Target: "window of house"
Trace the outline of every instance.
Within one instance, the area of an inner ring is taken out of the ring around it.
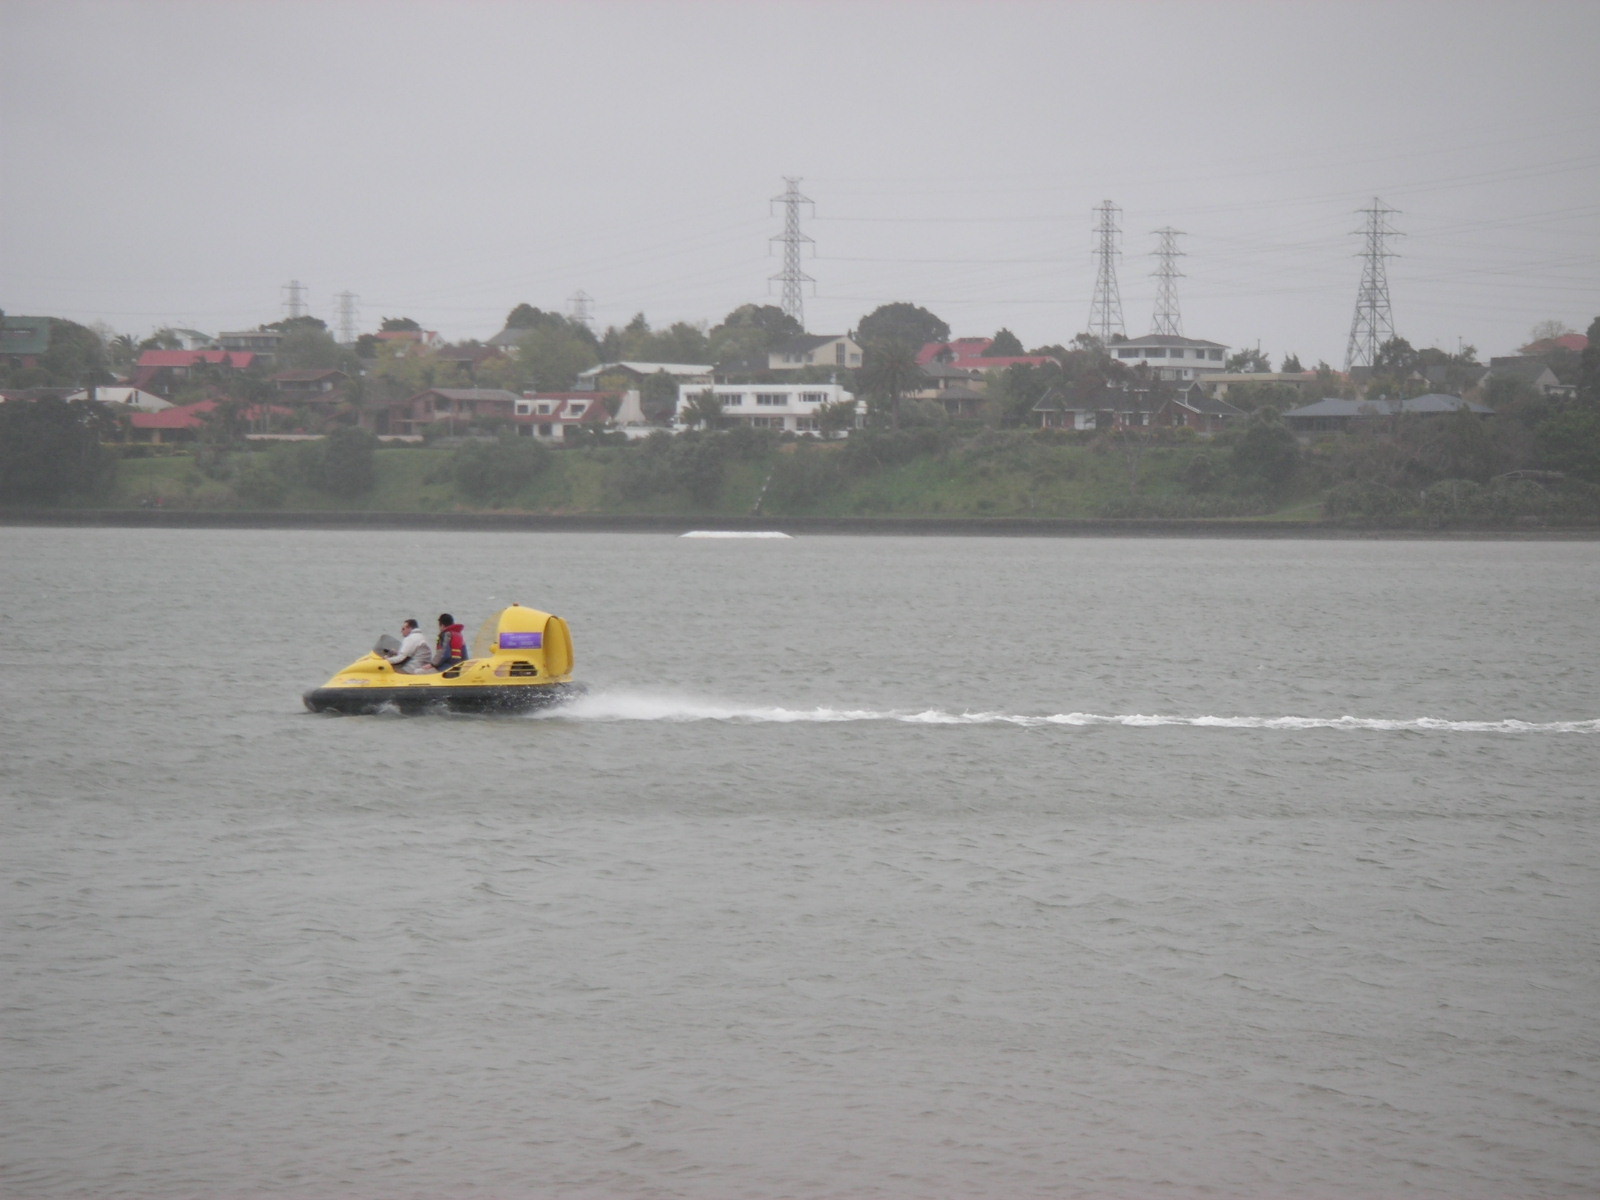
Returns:
[[[552,425],[548,423],[539,424],[539,435],[543,437],[551,437],[553,433]]]
[[[1223,356],[1221,349],[1214,349],[1207,352],[1210,360],[1221,361]]]
[[[743,405],[743,393],[729,393],[720,397],[722,403],[724,407],[734,407]]]
[[[819,404],[827,402],[827,397],[826,393],[814,392],[808,392],[800,394],[800,401],[807,403]]]
[[[1140,356],[1139,351],[1131,349],[1118,349],[1118,357],[1124,359],[1132,359]]]
[[[796,419],[796,430],[802,432],[814,432],[818,430],[819,426],[815,418],[807,417],[801,417]]]
[[[1144,352],[1145,356],[1151,358],[1167,356],[1165,348],[1151,348]]]
[[[755,397],[757,406],[784,406],[787,402],[787,396],[782,393],[757,393]]]
[[[548,415],[551,411],[551,406],[548,402],[538,403],[536,411],[540,415]]]
[[[568,410],[571,416],[581,416],[586,410],[587,402],[570,402]]]
[[[837,365],[843,365],[846,361],[846,348],[843,342],[835,344],[835,360]]]
[[[861,355],[856,352],[851,352],[849,355],[849,361],[851,365],[858,365],[861,360]]]

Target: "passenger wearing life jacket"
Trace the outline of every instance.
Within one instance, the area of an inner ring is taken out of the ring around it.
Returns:
[[[436,670],[443,670],[465,660],[467,656],[463,632],[463,625],[456,622],[451,614],[443,613],[438,617],[439,632],[433,656],[433,664]]]

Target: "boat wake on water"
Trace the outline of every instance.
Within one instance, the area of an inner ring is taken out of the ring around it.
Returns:
[[[1113,726],[1134,727],[1185,726],[1203,728],[1292,731],[1318,729],[1387,732],[1397,731],[1530,734],[1547,733],[1600,733],[1600,719],[1542,722],[1516,720],[1452,720],[1428,716],[1403,719],[1347,716],[1335,717],[1141,714],[1106,715],[1082,712],[1031,714],[983,710],[886,710],[833,707],[796,708],[733,703],[676,695],[616,690],[593,691],[563,706],[528,715],[535,720],[614,722],[721,722],[747,724],[780,724],[878,722],[928,726],[1009,726],[1027,728]]]

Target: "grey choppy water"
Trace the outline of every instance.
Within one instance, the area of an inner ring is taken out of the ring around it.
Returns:
[[[1597,593],[1600,548],[1588,543],[1056,541],[819,538],[724,542],[641,536],[49,530],[0,528],[5,866],[0,1191],[9,1197],[1579,1196],[1600,1181]],[[571,711],[535,718],[322,718],[300,711],[298,697],[405,615],[479,617],[514,598],[569,618],[592,697]]]

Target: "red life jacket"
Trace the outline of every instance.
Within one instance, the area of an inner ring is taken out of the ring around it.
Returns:
[[[447,655],[450,663],[458,663],[465,660],[467,656],[463,633],[463,624],[457,623],[441,629],[436,644],[434,659],[436,667],[446,664]]]

